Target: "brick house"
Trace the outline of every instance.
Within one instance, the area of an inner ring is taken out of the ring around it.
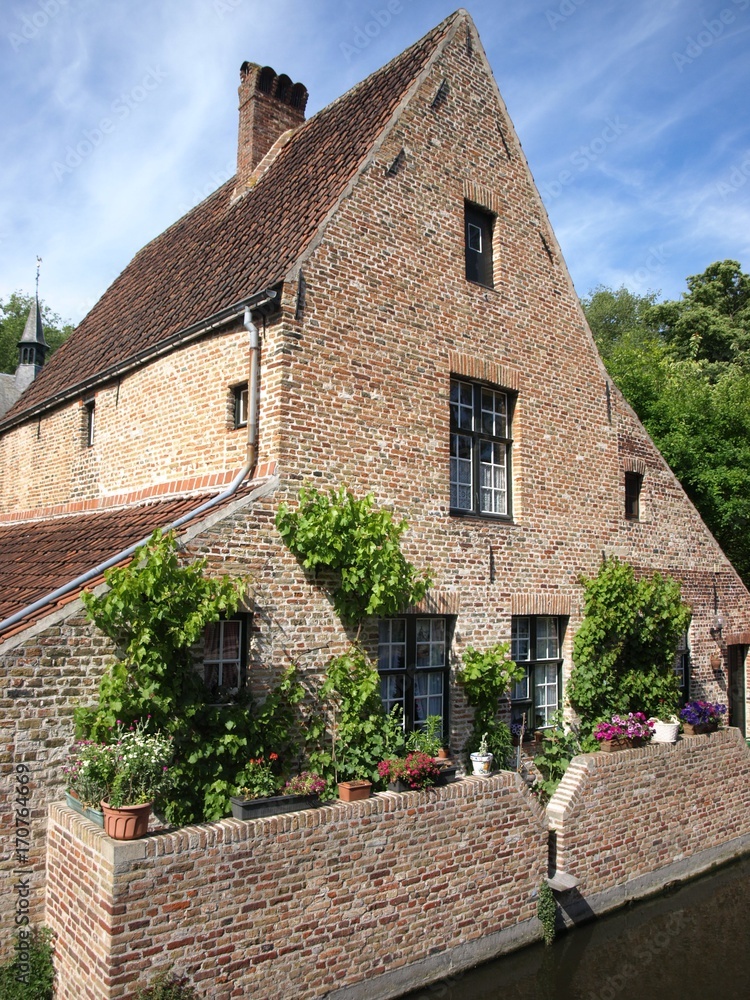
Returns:
[[[41,889],[46,803],[61,793],[59,763],[70,740],[72,707],[91,698],[112,649],[87,623],[78,595],[157,527],[176,526],[189,554],[206,555],[213,570],[250,577],[251,595],[245,614],[210,631],[204,661],[206,681],[231,686],[244,681],[261,694],[292,658],[316,675],[348,639],[323,589],[302,571],[274,530],[275,511],[303,485],[368,492],[409,522],[406,556],[434,577],[422,606],[369,626],[367,640],[381,668],[385,703],[402,703],[409,722],[440,713],[457,751],[471,719],[453,676],[463,648],[512,637],[514,656],[528,665],[527,680],[515,686],[510,711],[543,726],[563,703],[574,635],[581,619],[581,575],[595,575],[603,554],[617,554],[645,573],[657,569],[678,578],[694,614],[678,666],[692,695],[730,701],[732,723],[746,729],[750,596],[633,413],[607,377],[471,18],[461,9],[371,77],[305,122],[306,89],[268,67],[242,64],[237,175],[140,251],[0,421],[0,645],[3,844],[9,842],[13,811],[10,779],[19,761],[32,767],[32,857]]]

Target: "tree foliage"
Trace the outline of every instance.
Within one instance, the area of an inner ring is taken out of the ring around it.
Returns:
[[[376,508],[372,494],[357,498],[343,486],[325,495],[314,489],[300,489],[298,509],[292,510],[286,503],[280,506],[276,519],[276,525],[284,541],[306,570],[316,573],[320,569],[333,571],[338,579],[332,594],[335,611],[346,625],[359,624],[368,615],[389,616],[424,598],[429,581],[426,575],[419,576],[415,568],[403,555],[400,545],[401,537],[408,526],[405,520],[395,521],[390,510]]]
[[[637,296],[623,288],[616,291],[600,287],[582,304],[610,375],[639,417],[704,520],[746,583],[750,585],[750,406],[750,276],[743,274],[736,260],[713,263],[703,273],[687,278],[688,290],[679,301],[655,302],[653,295]]]
[[[5,302],[0,299],[0,372],[15,373],[19,360],[18,343],[21,338],[34,298],[35,297],[14,291]],[[65,322],[40,300],[40,305],[45,339],[49,347],[48,357],[64,342],[73,330],[73,326]]]
[[[204,576],[205,560],[181,565],[174,536],[156,531],[148,543],[137,550],[130,564],[110,570],[104,575],[109,589],[98,597],[87,592],[82,596],[90,619],[117,645],[118,659],[101,679],[97,706],[76,710],[77,735],[104,741],[118,720],[127,725],[140,719],[173,737],[176,756],[173,787],[160,806],[169,820],[181,824],[226,816],[234,775],[247,757],[266,748],[253,745],[260,733],[279,742],[273,749],[281,751],[282,734],[289,731],[285,714],[302,698],[302,690],[291,671],[282,679],[281,687],[262,708],[265,725],[259,726],[249,696],[241,695],[232,704],[218,705],[194,667],[192,648],[201,638],[206,625],[236,611],[244,589],[242,581]]]
[[[658,573],[639,579],[630,564],[611,558],[603,562],[596,577],[584,580],[584,619],[574,638],[573,655],[574,666],[568,687],[568,699],[581,718],[581,733],[589,735],[597,721],[608,719],[613,713],[626,714],[631,711],[641,711],[650,716],[666,718],[676,710],[679,696],[674,661],[680,638],[687,628],[691,617],[690,608],[682,602],[680,584]]]

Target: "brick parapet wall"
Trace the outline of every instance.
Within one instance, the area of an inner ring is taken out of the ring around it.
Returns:
[[[174,963],[205,995],[220,1000],[231,997],[313,998],[370,980],[433,958],[434,978],[451,970],[451,950],[525,928],[525,941],[539,937],[535,895],[548,866],[545,816],[517,776],[505,771],[490,778],[468,778],[428,792],[384,793],[358,803],[336,803],[316,809],[248,822],[229,820],[151,836],[131,844],[114,843],[103,832],[61,804],[50,806],[46,921],[57,934],[58,1000],[113,1000],[129,996],[156,971]],[[384,985],[377,996],[397,996]]]
[[[621,885],[750,836],[750,751],[737,729],[725,729],[709,735],[680,738],[676,744],[658,744],[609,754],[601,752],[577,757],[572,762],[546,810],[551,827],[556,833],[557,868],[581,880],[577,892],[586,900]]]

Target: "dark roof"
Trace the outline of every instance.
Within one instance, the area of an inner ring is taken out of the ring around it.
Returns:
[[[46,348],[48,346],[44,337],[41,314],[38,297],[35,297],[29,312],[21,339],[20,343],[38,344]]]
[[[395,59],[300,126],[253,189],[233,203],[234,177],[140,251],[104,294],[64,345],[60,347],[4,419],[16,418],[62,393],[74,393],[76,386],[259,291],[283,280],[310,242],[409,89],[463,11],[458,11]]]
[[[122,508],[0,526],[0,622],[7,619],[149,536],[157,528],[164,528],[213,497],[215,492],[178,498],[172,497]],[[25,617],[15,625],[7,627],[0,634],[2,639],[27,628],[36,619],[47,616],[59,607],[75,599],[83,588],[83,584],[62,598]],[[215,507],[213,511],[248,493],[249,484],[232,497],[228,497]],[[102,581],[100,575],[85,585],[90,588]]]
[[[4,373],[0,373],[0,417],[19,399],[20,393],[15,384],[15,375]]]

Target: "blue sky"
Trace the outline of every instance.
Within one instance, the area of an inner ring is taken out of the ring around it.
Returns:
[[[308,86],[311,115],[408,46],[455,9],[455,0],[117,0],[4,0],[0,17],[3,155],[0,159],[0,296],[33,289],[36,255],[43,257],[40,295],[62,318],[78,322],[138,249],[234,173],[239,69],[244,59],[268,64]],[[734,258],[750,271],[750,0],[474,0],[469,7],[579,293],[583,296],[599,283],[678,298],[687,278],[717,259]]]

